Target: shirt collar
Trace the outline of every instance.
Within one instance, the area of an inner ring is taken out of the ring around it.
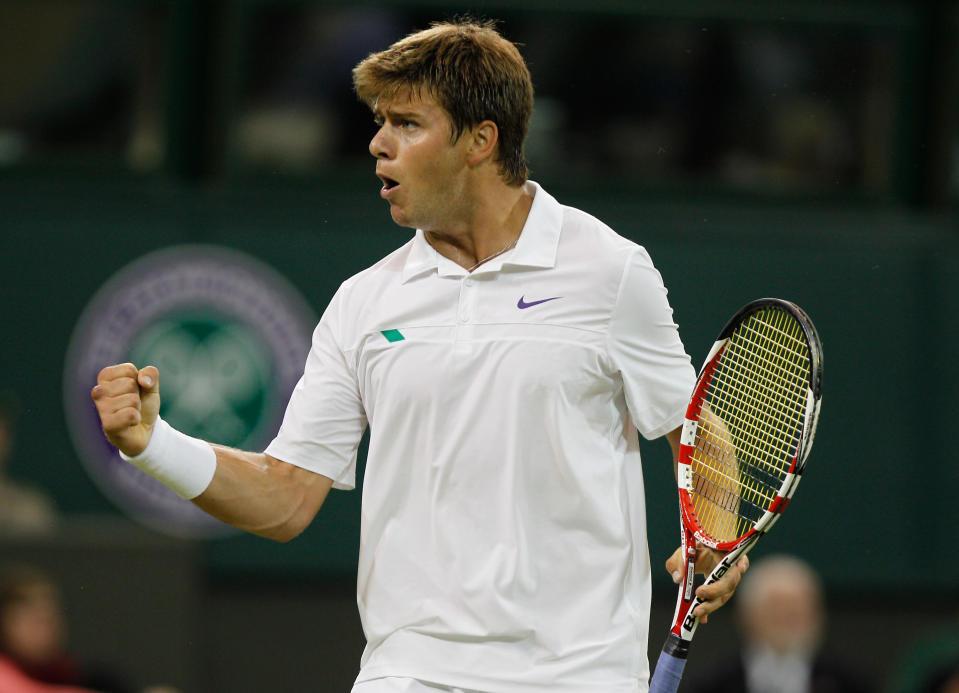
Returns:
[[[477,269],[473,274],[497,272],[506,265],[522,267],[547,268],[555,266],[563,214],[562,206],[538,184],[528,180],[525,188],[533,197],[531,208],[515,248],[501,257],[494,258]],[[410,252],[402,272],[402,282],[405,283],[414,277],[435,269],[439,276],[461,276],[466,274],[466,270],[439,253],[428,243],[422,230],[416,229]]]

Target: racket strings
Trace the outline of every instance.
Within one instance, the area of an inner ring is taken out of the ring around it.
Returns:
[[[740,446],[747,448],[755,458],[768,462],[777,461],[788,466],[789,454],[792,443],[797,442],[778,434],[787,429],[799,430],[805,414],[803,397],[797,399],[795,387],[787,388],[781,387],[786,378],[791,378],[793,382],[788,384],[801,386],[800,392],[804,394],[805,376],[801,373],[780,373],[778,378],[769,377],[768,372],[747,368],[743,361],[735,351],[750,348],[749,344],[731,344],[733,351],[726,365],[730,368],[719,370],[712,386],[718,392],[722,392],[727,398],[735,393],[739,399],[735,409],[726,406],[725,411],[737,418],[731,422],[741,424],[738,429],[741,433]]]
[[[693,458],[693,502],[701,527],[711,536],[721,541],[726,541],[742,536],[763,513],[774,498],[774,491],[764,493],[763,489],[779,488],[756,478],[743,480],[735,452],[728,443],[728,434],[699,433]]]
[[[733,332],[717,365],[703,401],[692,464],[694,508],[703,531],[720,541],[730,541],[744,535],[766,511],[782,486],[796,452],[805,415],[806,386],[810,367],[808,349],[801,326],[786,312],[773,307],[756,312]]]
[[[724,421],[738,433],[737,448],[747,453],[747,460],[758,460],[760,464],[747,471],[759,472],[766,471],[772,477],[751,475],[754,481],[766,482],[778,488],[788,468],[792,440],[782,432],[790,428],[797,431],[804,411],[790,406],[797,401],[796,392],[804,390],[805,374],[793,368],[796,356],[803,353],[794,349],[797,344],[804,348],[804,342],[794,339],[774,323],[759,324],[766,329],[756,329],[757,317],[747,322],[729,345],[729,357],[719,371],[719,379],[714,385],[715,390],[724,396],[720,401],[727,405],[735,394],[738,407],[723,406]],[[776,468],[768,468],[774,461],[784,466]],[[791,353],[785,354],[783,346],[793,348]],[[780,312],[777,317],[782,321],[787,315]],[[779,342],[768,339],[769,334],[776,338]]]

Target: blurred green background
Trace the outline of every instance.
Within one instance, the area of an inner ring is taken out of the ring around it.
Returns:
[[[958,416],[959,362],[952,356],[959,326],[959,1],[777,2],[574,0],[463,3],[422,0],[366,2],[130,0],[6,0],[0,7],[0,268],[2,272],[0,387],[19,400],[18,434],[8,474],[48,491],[65,520],[58,536],[37,541],[11,540],[11,549],[49,566],[66,584],[79,654],[114,660],[136,681],[165,678],[190,691],[347,691],[362,645],[351,589],[357,552],[360,492],[334,493],[309,531],[286,546],[244,535],[185,541],[131,526],[80,464],[65,414],[66,351],[79,319],[99,289],[121,269],[150,252],[184,244],[207,244],[243,251],[284,276],[318,316],[341,281],[408,240],[410,231],[393,226],[381,201],[366,145],[375,126],[350,91],[350,69],[360,59],[430,21],[466,11],[500,19],[503,34],[521,44],[538,92],[528,151],[533,177],[562,202],[580,207],[646,247],[663,275],[687,349],[697,365],[726,317],[753,297],[780,296],[803,305],[820,330],[825,350],[825,395],[819,432],[807,476],[787,517],[757,553],[788,550],[809,561],[823,576],[833,610],[831,638],[888,688],[910,643],[930,628],[957,622],[959,561],[951,546],[959,515],[951,495],[959,478],[950,442]],[[124,639],[103,636],[115,619],[83,612],[89,582],[133,602],[130,576],[77,571],[64,552],[81,545],[124,568],[117,553],[154,544],[183,558],[175,580],[147,570],[159,597],[176,584],[181,617],[155,636],[189,641],[158,664]],[[672,606],[673,588],[655,569],[676,544],[676,506],[667,448],[657,440],[644,453],[656,604],[649,643],[656,652]],[[697,649],[723,651],[734,619],[726,615],[697,635]]]

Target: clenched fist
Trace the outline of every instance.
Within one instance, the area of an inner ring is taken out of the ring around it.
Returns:
[[[130,362],[106,367],[99,372],[96,385],[90,392],[99,414],[103,430],[110,442],[126,455],[135,457],[146,448],[159,414],[160,404],[158,368],[150,365],[140,370]]]

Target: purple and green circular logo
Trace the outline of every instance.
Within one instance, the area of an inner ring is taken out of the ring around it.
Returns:
[[[80,458],[97,486],[128,516],[159,531],[179,536],[216,537],[233,531],[159,483],[122,460],[104,436],[89,393],[101,367],[130,361],[140,367],[155,365],[160,371],[161,416],[177,429],[203,440],[248,450],[263,450],[277,431],[288,399],[302,371],[316,318],[300,294],[276,271],[247,255],[221,247],[198,245],[173,247],[146,255],[119,271],[99,290],[80,317],[67,352],[64,389],[67,424]]]

